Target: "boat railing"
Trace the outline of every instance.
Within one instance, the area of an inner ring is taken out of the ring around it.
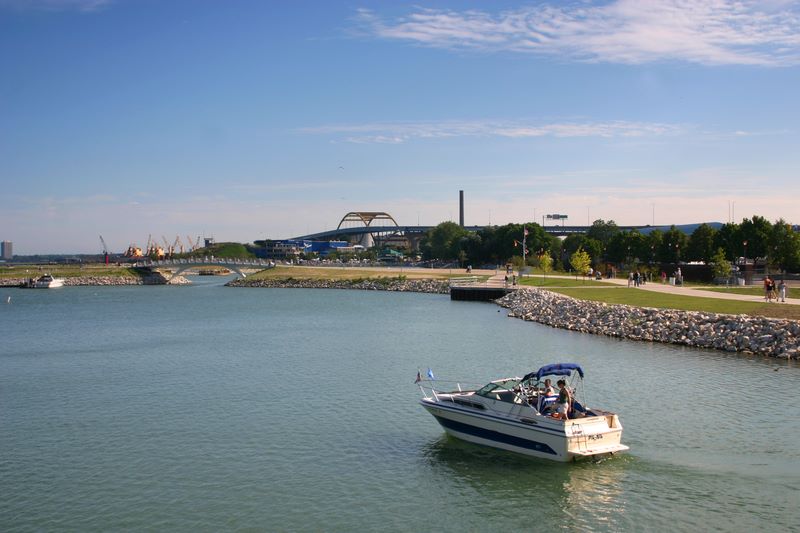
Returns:
[[[465,392],[464,385],[471,386],[476,388],[480,384],[461,381],[455,381],[435,379],[436,380],[425,379],[417,381],[417,383],[425,399],[434,399],[440,401],[439,394],[448,394],[461,393]],[[466,391],[474,390],[474,388],[467,388]]]

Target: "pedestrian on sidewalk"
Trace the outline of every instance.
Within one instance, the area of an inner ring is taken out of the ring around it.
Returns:
[[[785,303],[786,293],[787,291],[785,283],[783,279],[782,278],[778,286],[778,291],[779,297],[782,303]]]

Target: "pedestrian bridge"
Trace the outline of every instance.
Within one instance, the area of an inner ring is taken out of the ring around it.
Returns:
[[[216,258],[212,256],[210,257],[179,259],[145,260],[137,262],[134,266],[155,269],[169,269],[173,272],[171,277],[177,276],[187,270],[200,267],[209,267],[213,266],[225,268],[235,273],[244,279],[246,275],[242,270],[251,270],[253,269],[262,270],[275,267],[275,263],[271,261],[262,259],[246,259]]]

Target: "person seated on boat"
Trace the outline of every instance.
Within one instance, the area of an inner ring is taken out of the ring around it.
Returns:
[[[539,399],[538,408],[542,414],[548,415],[555,411],[556,392],[549,378],[545,380],[543,388],[539,389]]]
[[[555,390],[550,379],[548,377],[544,382],[544,386],[542,390],[542,394],[545,396],[552,396],[556,394]]]
[[[565,380],[559,380],[557,383],[559,390],[558,398],[556,401],[556,413],[552,416],[555,418],[564,419],[568,419],[568,414],[572,400],[570,392],[566,385]]]

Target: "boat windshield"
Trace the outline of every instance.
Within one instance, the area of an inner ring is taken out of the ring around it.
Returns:
[[[520,380],[518,379],[508,379],[502,380],[494,381],[477,390],[475,394],[483,396],[488,396],[490,393],[500,391],[507,390],[511,390],[519,384]]]

